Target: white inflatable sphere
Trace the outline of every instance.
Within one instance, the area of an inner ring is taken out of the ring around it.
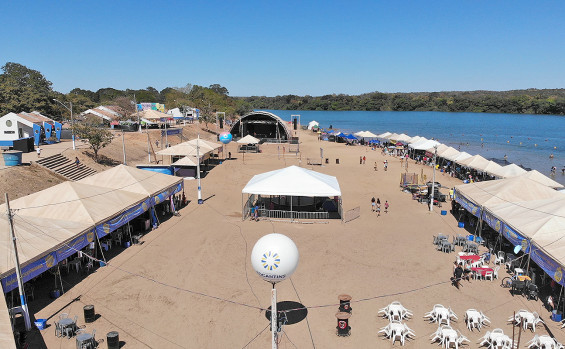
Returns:
[[[291,276],[297,267],[299,259],[299,253],[297,248],[293,241],[285,235],[279,234],[268,234],[259,239],[253,248],[251,255],[251,259],[252,265],[257,274],[265,280],[274,283],[279,282]]]

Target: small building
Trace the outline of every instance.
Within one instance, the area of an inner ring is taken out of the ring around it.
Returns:
[[[243,116],[232,125],[230,132],[235,139],[238,139],[250,135],[264,141],[288,141],[292,138],[291,133],[284,121],[279,117],[272,113],[264,111],[254,111]]]
[[[102,123],[109,124],[117,121],[122,118],[122,114],[118,112],[119,108],[114,106],[98,106],[98,107],[86,110],[79,115],[84,118],[89,117],[96,117],[101,118]]]
[[[46,142],[48,143],[60,141],[62,128],[62,124],[36,111],[32,112],[25,112],[15,113],[11,112],[1,117],[0,118],[0,145],[6,147],[13,147],[16,141],[33,137],[35,145]]]

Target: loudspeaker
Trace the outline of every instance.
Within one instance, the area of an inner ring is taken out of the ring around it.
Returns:
[[[297,118],[294,118],[293,122],[294,126],[294,130],[297,130]]]

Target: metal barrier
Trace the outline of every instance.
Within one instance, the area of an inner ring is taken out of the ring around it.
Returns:
[[[355,208],[347,211],[346,212],[344,218],[344,223],[346,223],[360,217],[360,208],[359,206]]]
[[[242,220],[244,220],[248,218],[250,214],[251,208],[252,207],[255,200],[255,194],[251,194],[245,204],[244,204],[242,216]]]
[[[329,219],[329,212],[313,212],[291,211],[279,210],[259,209],[259,215],[261,218],[276,219],[294,219],[298,220],[305,219]]]

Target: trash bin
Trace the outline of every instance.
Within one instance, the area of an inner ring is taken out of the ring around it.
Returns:
[[[441,215],[447,215],[447,211],[445,210],[441,210]]]
[[[464,228],[464,222],[458,222],[458,227],[460,228]]]
[[[21,165],[22,161],[22,151],[14,150],[9,150],[2,153],[5,165],[6,166],[16,166]]]
[[[335,315],[337,319],[336,335],[341,336],[349,336],[351,332],[351,328],[348,324],[348,320],[351,316],[351,314],[346,312],[339,312]]]
[[[115,331],[112,331],[107,333],[107,348],[110,349],[118,349],[120,348],[119,341],[119,332]]]
[[[560,322],[562,319],[562,312],[557,310],[553,310],[553,312],[551,318],[552,320],[556,322]]]
[[[336,164],[339,164],[340,162],[338,158],[336,158]]]
[[[328,164],[329,164],[329,158],[325,158],[325,163]]]
[[[350,305],[350,302],[352,298],[350,295],[344,294],[342,294],[338,296],[338,298],[340,302],[339,310],[340,312],[344,312],[351,313],[352,311],[352,309]]]
[[[95,321],[95,312],[94,305],[87,305],[83,307],[84,315],[84,319],[86,323],[90,323]]]

